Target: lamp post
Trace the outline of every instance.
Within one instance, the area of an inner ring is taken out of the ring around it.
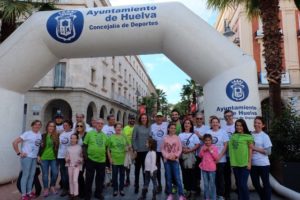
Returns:
[[[138,105],[140,104],[138,102],[139,98],[140,94],[141,95],[138,89],[137,88],[135,93],[136,97],[136,104],[137,110],[137,115],[139,112],[138,108],[139,109]]]

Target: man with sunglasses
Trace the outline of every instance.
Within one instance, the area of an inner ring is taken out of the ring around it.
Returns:
[[[203,136],[209,129],[209,127],[204,124],[204,115],[201,113],[197,113],[195,117],[195,122],[194,131],[195,133],[198,137],[200,141],[200,148],[198,148],[195,155],[196,157],[196,166],[199,166],[201,159],[198,155],[199,155],[199,152],[203,144],[202,138],[203,140]],[[196,170],[195,173],[196,171],[195,177],[196,175],[197,186],[196,190],[199,194],[201,192],[200,188],[201,176],[201,170]]]
[[[225,110],[227,111],[224,111],[224,118],[226,123],[222,126],[222,128],[228,135],[229,139],[235,131],[234,117],[233,119],[234,114],[233,111],[229,110]],[[231,185],[231,169],[229,155],[228,151],[227,150],[226,159],[227,161],[225,167],[224,171],[225,171],[224,179],[225,181],[225,199],[230,199]]]

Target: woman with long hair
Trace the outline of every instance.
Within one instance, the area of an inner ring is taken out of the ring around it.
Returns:
[[[49,183],[48,179],[49,175],[49,167],[51,172],[50,187],[51,193],[55,194],[57,193],[55,189],[55,188],[58,172],[57,164],[56,159],[58,150],[59,142],[59,137],[56,131],[56,126],[55,122],[49,121],[46,126],[46,131],[42,136],[42,141],[40,150],[38,155],[38,160],[41,164],[42,170],[42,178],[44,190],[43,196],[46,197],[49,195]]]
[[[179,134],[179,137],[182,144],[182,154],[180,160],[181,167],[183,180],[184,188],[187,192],[186,197],[190,198],[193,193],[195,193],[196,189],[196,179],[195,175],[196,165],[195,151],[200,147],[200,141],[198,137],[194,132],[193,127],[194,127],[192,121],[188,119],[185,119],[182,125],[182,128],[183,132]]]
[[[21,180],[21,186],[22,200],[27,200],[35,197],[35,195],[32,191],[32,189],[33,181],[36,169],[38,151],[41,143],[41,136],[40,129],[42,125],[40,120],[34,120],[31,124],[31,130],[25,132],[20,136],[14,140],[12,144],[15,151],[18,156],[20,157],[21,165],[22,172],[23,172]],[[20,151],[19,147],[19,144],[22,144],[21,149]]]
[[[268,157],[271,153],[272,144],[270,138],[263,130],[265,126],[264,120],[261,116],[257,116],[254,120],[254,132],[252,132],[252,137],[253,135],[254,141],[252,159],[252,165],[250,174],[253,185],[258,193],[260,197],[261,200],[270,200],[271,198],[271,188],[269,180],[270,164],[269,157]],[[262,180],[263,186],[261,186],[260,182],[260,178]]]
[[[242,119],[238,119],[235,123],[235,133],[231,137],[229,144],[229,151],[230,161],[235,177],[237,187],[238,191],[238,200],[249,200],[249,193],[247,183],[251,167],[252,152],[253,146],[253,138],[247,126],[246,122]]]
[[[137,195],[139,188],[139,176],[141,167],[142,167],[143,173],[143,178],[144,176],[144,172],[145,166],[144,164],[146,156],[148,149],[146,145],[147,140],[151,135],[151,130],[149,124],[148,116],[145,114],[141,114],[138,119],[138,125],[135,125],[134,130],[133,128],[132,142],[133,150],[136,156],[135,161],[135,192]]]

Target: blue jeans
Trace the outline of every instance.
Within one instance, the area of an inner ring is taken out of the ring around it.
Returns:
[[[216,172],[214,171],[206,171],[202,170],[202,174],[204,182],[204,199],[216,200],[216,187],[215,180]]]
[[[166,160],[168,161],[164,162],[166,173],[166,179],[167,193],[170,194],[172,193],[172,180],[174,180],[176,185],[178,189],[178,193],[179,195],[183,195],[183,188],[180,176],[179,166],[179,162],[177,161]]]
[[[250,174],[253,185],[255,188],[260,197],[261,200],[271,200],[271,191],[272,191],[269,180],[270,166],[252,166]],[[263,188],[260,183],[260,178],[261,178],[263,184]]]
[[[248,167],[233,167],[233,170],[237,183],[236,183],[238,191],[238,200],[249,200],[249,192],[247,184],[249,176],[250,171],[246,168]]]
[[[43,185],[44,189],[50,188],[48,186],[49,182],[48,179],[49,171],[49,167],[51,168],[51,172],[50,187],[54,187],[56,183],[58,173],[58,169],[56,160],[42,160],[41,163],[42,173],[42,177]]]
[[[126,168],[122,165],[112,165],[112,176],[113,188],[114,192],[117,191],[123,191],[124,185],[125,169]],[[119,181],[118,179],[119,177]]]
[[[22,195],[25,195],[31,193],[32,189],[33,182],[35,174],[36,169],[36,165],[37,159],[35,158],[25,157],[20,159],[21,161],[21,166],[23,174],[22,173],[21,184],[21,189]]]

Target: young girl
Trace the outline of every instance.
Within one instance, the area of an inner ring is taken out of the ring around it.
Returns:
[[[202,161],[199,166],[201,168],[204,181],[204,199],[208,200],[215,200],[216,198],[216,187],[215,183],[216,169],[216,161],[218,158],[218,150],[216,146],[212,144],[212,136],[209,134],[204,134],[203,138],[204,144],[204,145],[201,149],[199,155],[200,158],[202,158]]]
[[[70,191],[71,199],[78,199],[78,193],[79,195],[78,186],[78,181],[79,171],[81,170],[82,166],[83,159],[82,154],[82,149],[80,145],[78,144],[79,136],[76,134],[72,134],[70,139],[71,141],[71,145],[67,148],[65,160],[66,160],[66,166],[68,167],[69,183],[69,187]]]
[[[117,122],[114,126],[114,130],[115,134],[112,134],[109,139],[108,146],[109,150],[108,152],[108,156],[110,163],[112,166],[112,171],[113,191],[113,196],[117,196],[118,192],[118,190],[121,197],[125,195],[123,190],[124,186],[125,169],[124,164],[125,157],[126,153],[126,149],[128,145],[128,143],[127,139],[122,133],[122,124]],[[118,182],[118,178],[119,176],[119,180]]]
[[[142,192],[142,196],[138,199],[141,200],[145,200],[148,189],[149,183],[150,183],[150,179],[152,180],[153,188],[153,193],[152,200],[156,200],[157,182],[157,175],[156,156],[156,149],[157,145],[155,140],[151,138],[148,138],[146,145],[147,146],[149,150],[147,154],[146,153],[145,164],[145,180]]]
[[[161,151],[164,159],[164,163],[166,172],[166,183],[167,189],[166,189],[168,196],[167,200],[172,200],[173,198],[172,191],[172,180],[175,180],[176,185],[178,189],[179,199],[180,200],[184,200],[185,198],[184,196],[182,184],[180,176],[179,165],[179,155],[180,157],[182,151],[182,147],[181,142],[179,138],[176,134],[176,123],[170,123],[168,126],[168,134],[164,139],[161,147]]]
[[[267,156],[271,154],[271,149],[272,145],[271,141],[269,137],[263,130],[264,126],[265,126],[263,118],[261,116],[257,116],[254,121],[254,127],[255,131],[251,133],[254,138],[253,154],[251,171],[250,173],[252,182],[255,188],[259,195],[261,200],[270,200],[271,198],[271,188],[269,180],[270,164],[269,158]],[[262,180],[263,186],[263,188],[260,183],[260,179]]]
[[[253,138],[250,133],[246,124],[246,122],[242,119],[238,119],[235,123],[235,133],[231,137],[229,144],[229,150],[230,162],[235,176],[238,193],[238,200],[249,200],[249,193],[247,183],[251,167],[251,163],[253,143]]]

